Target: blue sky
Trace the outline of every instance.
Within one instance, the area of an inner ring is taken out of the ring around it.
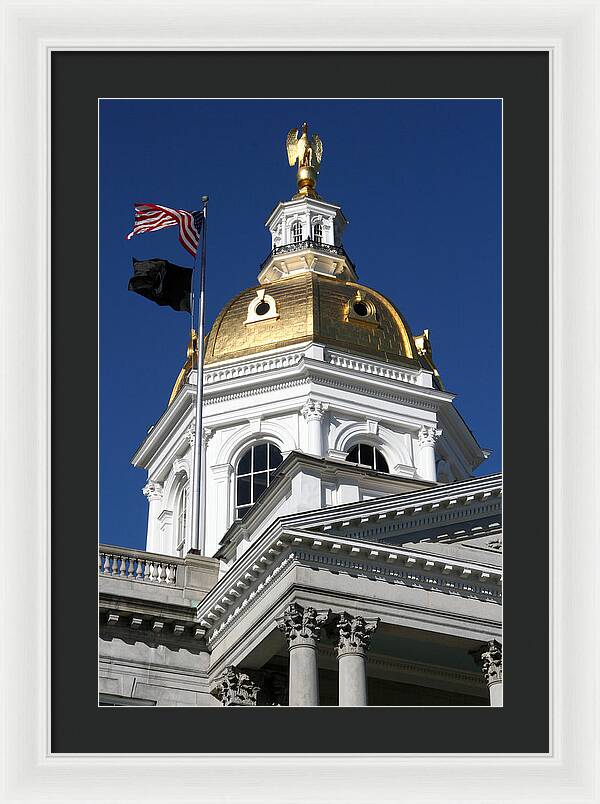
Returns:
[[[190,317],[156,305],[127,290],[132,259],[164,258],[191,267],[190,255],[179,245],[175,228],[124,240],[133,225],[133,202],[144,201],[187,209],[199,208],[202,194],[210,197],[207,248],[207,320],[209,324],[233,294],[255,284],[259,266],[270,250],[270,237],[263,224],[277,202],[295,193],[295,171],[287,165],[284,144],[287,131],[307,120],[325,143],[318,189],[323,198],[340,204],[349,222],[344,238],[345,247],[356,266],[360,281],[384,293],[401,309],[415,335],[429,327],[434,357],[447,389],[458,395],[455,403],[481,445],[494,452],[476,473],[487,474],[501,469],[501,102],[493,100],[275,101],[221,100],[104,100],[100,102],[100,539],[104,543],[141,548],[145,547],[147,503],[141,492],[146,473],[130,465],[131,456],[166,406],[174,382],[185,359]]]

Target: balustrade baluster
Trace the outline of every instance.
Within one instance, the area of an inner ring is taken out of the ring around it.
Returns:
[[[98,570],[99,574],[109,575],[128,579],[153,583],[162,583],[170,585],[176,585],[177,579],[177,564],[173,562],[163,562],[152,560],[143,553],[141,555],[129,554],[122,555],[99,550],[98,555]]]

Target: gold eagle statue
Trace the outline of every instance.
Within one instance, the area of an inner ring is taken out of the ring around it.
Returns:
[[[289,132],[286,139],[286,147],[289,165],[293,166],[298,163],[297,177],[298,187],[298,196],[318,197],[316,193],[315,188],[323,153],[323,144],[318,134],[308,135],[308,125],[305,121],[302,126],[301,134],[296,128],[292,128]]]

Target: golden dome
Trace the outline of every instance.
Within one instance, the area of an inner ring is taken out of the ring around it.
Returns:
[[[405,321],[393,304],[380,293],[357,283],[306,271],[297,276],[244,290],[225,306],[213,324],[206,341],[205,364],[246,356],[306,341],[313,341],[355,353],[367,355],[383,361],[418,366],[419,362],[413,338]]]

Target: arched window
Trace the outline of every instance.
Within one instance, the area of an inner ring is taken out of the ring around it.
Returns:
[[[359,443],[351,448],[346,458],[347,462],[355,463],[373,469],[377,471],[389,473],[388,463],[382,453],[376,448],[369,444]]]
[[[269,485],[275,470],[281,465],[283,458],[282,454],[277,446],[271,443],[254,444],[242,456],[238,463],[236,473],[236,515],[239,519],[256,501]]]
[[[295,221],[291,227],[292,241],[294,243],[300,243],[302,240],[302,225],[300,221]]]
[[[314,226],[313,231],[313,238],[316,244],[322,244],[323,236],[323,228],[321,223],[317,222]]]
[[[176,532],[175,537],[177,555],[183,557],[185,549],[187,526],[187,514],[189,486],[187,483],[182,489],[178,497],[177,504],[176,523],[175,528]]]

